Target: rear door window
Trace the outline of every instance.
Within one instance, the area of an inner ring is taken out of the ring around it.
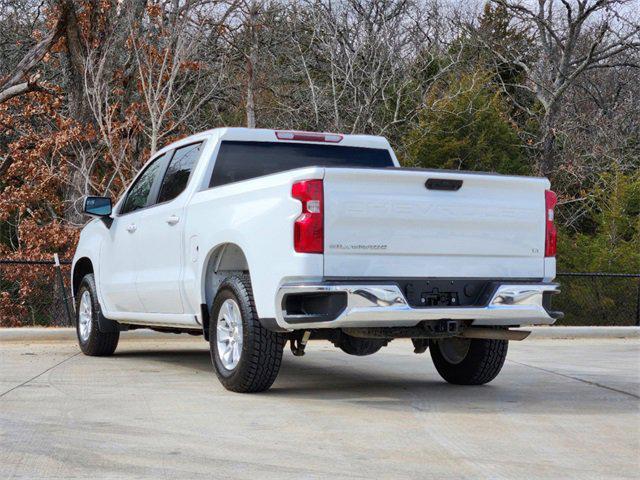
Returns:
[[[266,142],[222,141],[209,184],[209,188],[289,170],[311,166],[326,167],[354,167],[375,168],[394,167],[393,161],[388,150],[381,149],[327,145]]]
[[[157,202],[161,203],[169,201],[178,196],[186,187],[194,166],[201,153],[203,142],[192,144],[176,149],[164,176]]]

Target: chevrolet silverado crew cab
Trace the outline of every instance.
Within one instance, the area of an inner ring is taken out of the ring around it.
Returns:
[[[287,340],[294,355],[302,355],[309,340],[327,340],[349,355],[372,355],[396,338],[411,339],[416,354],[429,350],[438,372],[447,382],[470,385],[490,382],[502,369],[509,340],[522,340],[528,332],[510,327],[553,323],[561,314],[550,309],[550,296],[558,292],[555,277],[556,230],[553,221],[556,198],[547,179],[454,171],[401,168],[387,140],[382,137],[236,128],[221,128],[194,135],[163,148],[149,160],[114,206],[107,197],[86,197],[83,210],[94,218],[82,231],[72,267],[72,283],[76,306],[77,334],[81,350],[88,355],[110,355],[115,351],[121,331],[140,328],[179,333],[202,334],[209,343],[214,370],[225,388],[242,393],[267,390],[276,379]]]

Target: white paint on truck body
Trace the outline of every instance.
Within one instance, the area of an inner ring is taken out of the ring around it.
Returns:
[[[326,203],[324,272],[325,276],[402,277],[417,277],[544,278],[544,268],[545,208],[544,191],[550,187],[546,179],[435,171],[327,169],[324,179]],[[462,187],[456,191],[427,190],[424,183],[430,178],[462,180]]]
[[[155,157],[200,140],[205,144],[183,192],[171,201],[123,215],[119,212],[126,194],[116,203],[110,229],[100,220],[91,221],[83,230],[73,264],[83,257],[92,260],[101,306],[105,317],[126,323],[201,329],[201,307],[213,294],[206,291],[206,272],[213,253],[226,244],[237,246],[245,257],[251,279],[257,312],[260,318],[277,317],[276,297],[281,286],[295,282],[319,282],[329,276],[355,279],[417,277],[527,279],[551,280],[555,275],[555,259],[545,259],[544,191],[550,187],[547,179],[442,171],[401,169],[387,140],[381,137],[345,134],[341,142],[330,148],[359,147],[387,150],[396,168],[381,169],[305,167],[209,188],[209,182],[222,141],[297,143],[277,139],[274,130],[222,128],[192,136],[163,148]],[[304,254],[293,251],[293,224],[301,212],[301,202],[291,197],[292,185],[299,180],[322,179],[324,190],[324,254]],[[429,191],[424,184],[429,177],[463,180],[459,191]],[[178,221],[170,224],[169,217],[179,217]]]

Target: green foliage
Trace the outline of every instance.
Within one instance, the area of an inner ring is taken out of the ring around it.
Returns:
[[[515,94],[514,86],[526,80],[523,68],[517,63],[513,61],[501,60],[510,57],[510,51],[528,52],[528,56],[520,61],[531,61],[534,53],[525,47],[534,43],[534,39],[526,28],[513,21],[513,16],[504,5],[497,5],[487,2],[478,20],[478,27],[476,33],[482,41],[472,41],[472,46],[480,50],[481,61],[485,64],[487,69],[491,68],[498,75],[494,80],[501,86],[505,87],[510,94]]]
[[[582,272],[640,273],[640,172],[629,174],[617,173],[602,175],[600,186],[594,190],[592,207],[588,213],[589,221],[596,227],[592,234],[581,232],[573,234],[565,230],[560,232],[558,250],[558,271]],[[631,278],[560,277],[563,294],[553,301],[554,307],[565,312],[566,317],[559,323],[565,325],[635,325],[637,315],[639,279]]]
[[[626,273],[640,273],[640,172],[633,174],[616,173],[601,176],[601,185],[594,190],[592,206],[588,213],[590,220],[595,226],[595,232],[591,235],[580,232],[573,235],[564,231],[560,232],[558,257],[560,270],[571,271],[600,271]]]
[[[407,163],[428,168],[439,168],[486,171],[514,174],[528,174],[531,170],[524,158],[522,146],[515,127],[506,114],[506,109],[498,92],[492,88],[487,76],[476,74],[450,78],[432,90],[426,101],[427,107],[420,113],[417,127],[410,131],[404,140],[409,157]]]

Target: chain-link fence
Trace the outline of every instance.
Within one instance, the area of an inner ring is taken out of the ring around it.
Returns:
[[[73,307],[71,298],[70,277],[70,262],[50,260],[14,260],[0,259],[0,327],[17,326],[72,326]],[[623,326],[640,325],[640,274],[580,273],[558,273],[557,280],[561,285],[562,293],[552,299],[553,309],[563,311],[566,316],[555,324],[560,325],[594,325]]]
[[[559,273],[556,279],[561,285],[561,293],[552,299],[553,309],[565,312],[565,317],[555,324],[560,325],[631,326],[640,325],[640,274],[588,273]]]
[[[28,260],[0,259],[0,327],[31,326],[71,326],[72,322],[73,307],[71,298],[70,281],[70,261],[59,261],[53,259]]]

